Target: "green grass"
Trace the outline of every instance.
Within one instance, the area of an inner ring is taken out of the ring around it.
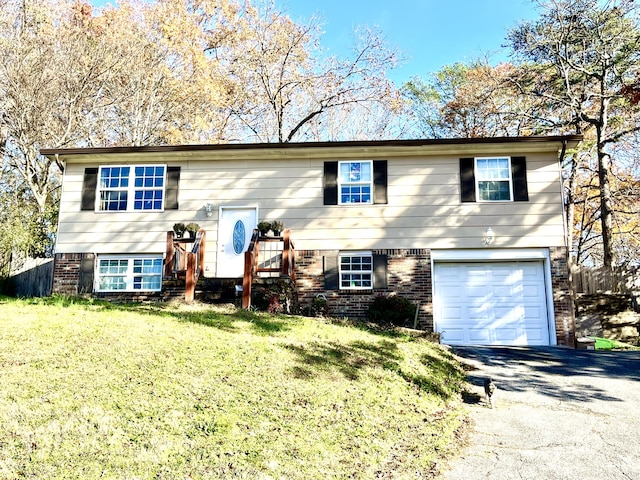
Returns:
[[[631,345],[627,343],[624,343],[614,339],[609,339],[598,337],[588,337],[595,341],[595,350],[640,350],[637,346]]]
[[[242,478],[252,479],[426,478],[437,471],[439,463],[453,452],[464,415],[459,399],[465,376],[450,354],[440,346],[400,332],[377,332],[351,325],[298,317],[277,316],[203,306],[115,305],[57,297],[37,300],[0,299],[0,478],[90,479],[95,478],[151,479]]]

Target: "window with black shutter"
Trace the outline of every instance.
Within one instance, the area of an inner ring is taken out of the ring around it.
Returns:
[[[323,257],[323,267],[325,287],[326,290],[362,290],[383,289],[387,289],[387,256],[368,252],[357,252],[343,251],[336,255],[328,255]]]
[[[85,168],[83,180],[81,203],[81,210],[96,211],[157,211],[178,209],[178,198],[180,175],[180,167],[167,167],[163,165],[109,165],[96,168]]]
[[[357,160],[355,161],[336,161],[324,163],[323,189],[324,205],[387,204],[387,160]]]
[[[528,191],[526,171],[526,157],[477,157],[475,158],[460,158],[460,189],[462,202],[488,202],[511,201],[528,201]]]

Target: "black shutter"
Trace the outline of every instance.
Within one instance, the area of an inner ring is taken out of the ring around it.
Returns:
[[[379,160],[377,161],[373,161],[374,183],[374,187],[373,204],[388,204],[387,195],[387,160]]]
[[[373,286],[376,289],[386,289],[388,285],[387,282],[387,255],[374,254],[373,257],[374,279]]]
[[[323,184],[324,190],[324,205],[338,205],[338,161],[333,162],[324,162],[324,169]]]
[[[95,210],[95,201],[97,184],[98,168],[85,168],[84,173],[81,202],[81,210],[86,210],[91,211]]]
[[[460,158],[460,178],[461,200],[463,202],[476,202],[475,193],[474,158]]]
[[[513,185],[514,201],[528,201],[528,190],[526,170],[526,157],[512,157],[511,160],[512,177]]]
[[[180,176],[180,167],[173,166],[169,166],[167,169],[166,192],[165,205],[165,210],[174,210],[179,208],[178,199],[179,186]]]
[[[338,259],[337,255],[332,255],[330,256],[323,256],[323,266],[325,289],[328,290],[339,290],[339,280]]]
[[[81,261],[80,268],[77,292],[79,294],[89,293],[93,292],[94,272],[94,254],[83,254]]]

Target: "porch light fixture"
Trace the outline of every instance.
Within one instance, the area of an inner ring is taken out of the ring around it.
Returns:
[[[206,214],[207,217],[211,217],[213,214],[214,209],[214,205],[210,203],[206,203],[204,206],[204,207]]]
[[[495,239],[495,235],[491,227],[488,227],[485,232],[483,238],[483,242],[485,246],[487,246],[492,245]]]

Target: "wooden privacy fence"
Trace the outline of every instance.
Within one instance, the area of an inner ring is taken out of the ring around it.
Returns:
[[[572,287],[574,294],[595,294],[599,293],[618,294],[637,294],[640,290],[640,267],[588,267],[575,265],[571,267],[572,279]]]
[[[53,258],[28,258],[24,263],[19,270],[12,272],[10,276],[15,286],[15,292],[18,297],[43,297],[51,294],[53,277]]]

